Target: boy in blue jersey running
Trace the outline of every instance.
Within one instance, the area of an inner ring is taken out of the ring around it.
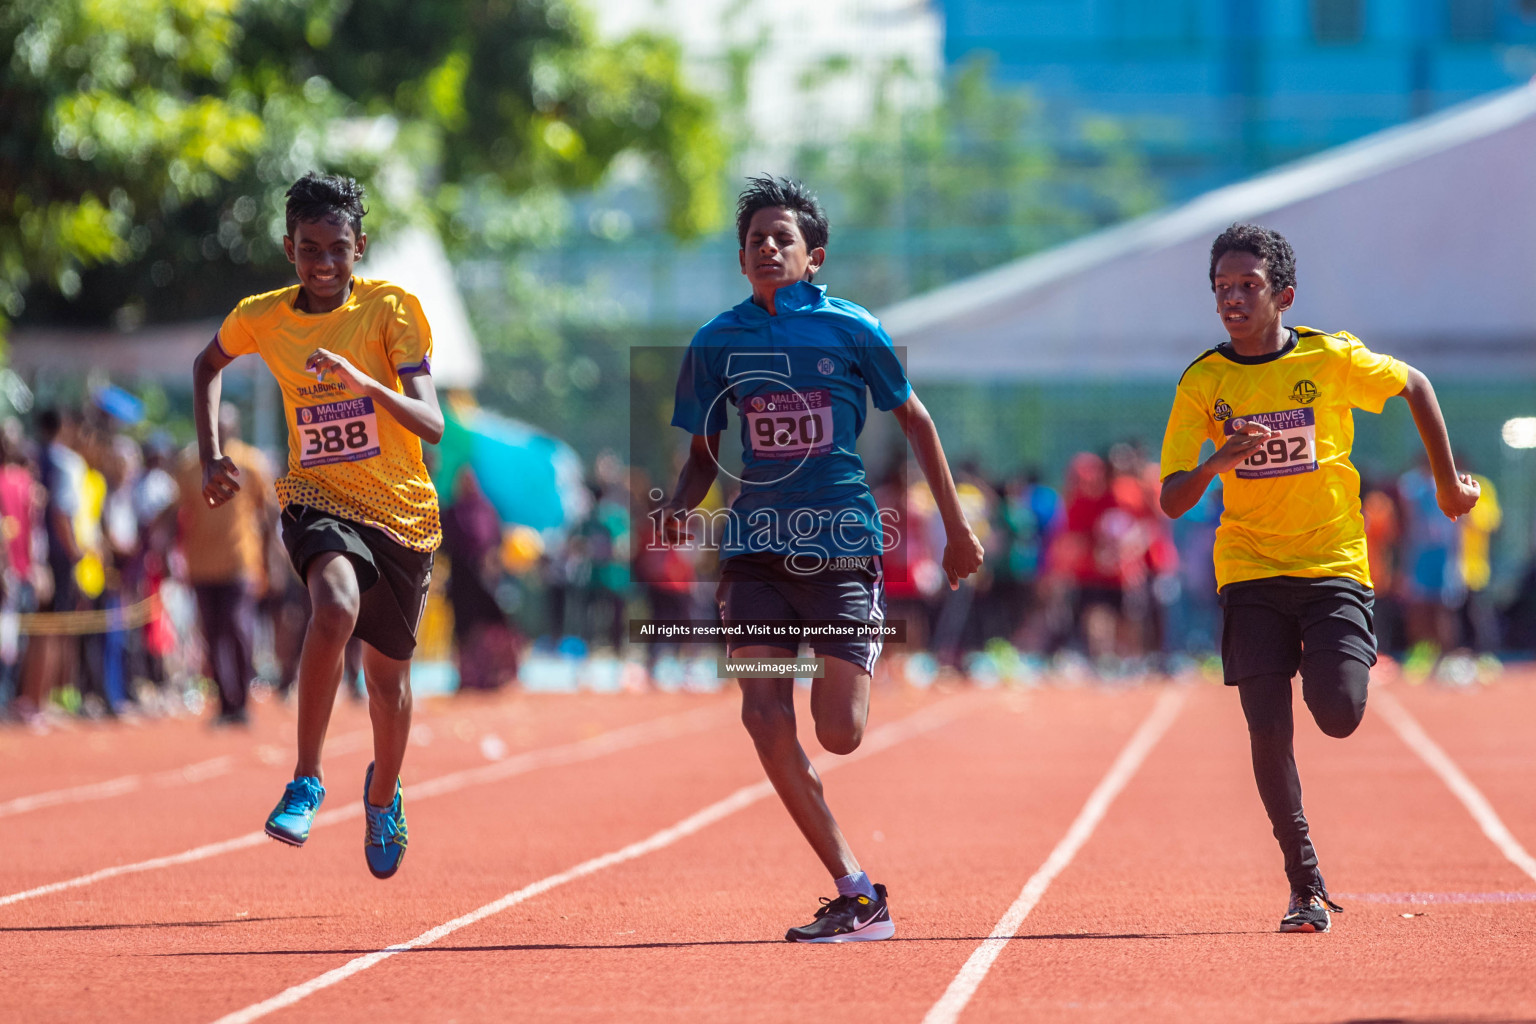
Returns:
[[[811,281],[824,262],[829,225],[817,199],[797,181],[758,176],[739,197],[737,222],[741,270],[752,285],[752,297],[699,329],[679,371],[673,424],[694,435],[664,520],[669,538],[687,536],[690,512],[703,501],[717,477],[720,434],[728,425],[728,404],[740,412],[744,469],[720,545],[721,577],[716,597],[724,620],[871,621],[883,620],[882,523],[855,447],[866,416],[866,391],[879,409],[895,413],[935,498],[948,537],[942,563],[952,589],[981,566],[983,549],[966,521],[932,420],[912,390],[890,340],[877,319],[857,304],[828,296]],[[894,933],[884,886],[869,882],[827,806],[819,778],[797,739],[792,678],[741,678],[742,716],[767,775],[795,822],[835,881],[838,898],[825,900],[810,924],[787,931],[792,942],[842,942],[890,938]],[[847,755],[859,746],[867,720],[871,674],[881,646],[877,639],[814,640],[815,655],[825,658],[825,676],[814,681],[810,703],[819,742],[830,752]],[[731,658],[756,659],[796,654],[791,644],[733,641],[727,648]]]

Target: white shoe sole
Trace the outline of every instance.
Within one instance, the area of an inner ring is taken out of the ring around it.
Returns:
[[[795,941],[806,944],[817,943],[834,943],[868,941],[874,941],[892,938],[895,934],[895,927],[892,921],[887,920],[873,923],[857,931],[840,935]]]

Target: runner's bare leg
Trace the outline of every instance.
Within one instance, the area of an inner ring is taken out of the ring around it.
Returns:
[[[367,800],[376,807],[387,807],[393,803],[396,782],[404,759],[411,725],[413,705],[410,684],[410,659],[398,660],[385,655],[365,642],[362,646],[363,673],[367,689],[374,744],[374,770]]]
[[[360,590],[355,569],[348,556],[331,550],[316,556],[307,568],[307,584],[313,609],[300,656],[297,686],[298,698],[298,757],[294,777],[312,776],[323,780],[321,753],[340,681],[345,648],[357,618],[360,601]]]
[[[789,813],[827,870],[836,878],[860,872],[859,865],[826,804],[821,781],[797,739],[792,679],[744,678],[739,680],[743,698],[742,717],[768,778]],[[849,662],[827,658],[827,678],[815,682],[812,693],[812,709],[820,742],[834,753],[849,753],[859,745],[867,715],[870,676]],[[743,647],[733,652],[733,658],[780,657],[784,653],[779,649],[764,647]]]

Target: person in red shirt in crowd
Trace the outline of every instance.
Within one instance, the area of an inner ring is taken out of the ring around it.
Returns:
[[[0,430],[0,542],[0,570],[3,574],[3,583],[0,587],[0,607],[8,616],[36,611],[36,595],[32,554],[33,536],[39,524],[41,503],[38,485],[28,464],[21,426],[16,419],[8,419]],[[0,631],[0,708],[4,708],[17,693],[20,638],[14,632]]]
[[[1105,535],[1105,517],[1117,508],[1104,460],[1096,454],[1084,452],[1071,458],[1065,476],[1065,527],[1058,539],[1059,554],[1057,563],[1074,585],[1074,620],[1078,623],[1087,655],[1095,661],[1113,655],[1124,593],[1120,561],[1112,536]]]

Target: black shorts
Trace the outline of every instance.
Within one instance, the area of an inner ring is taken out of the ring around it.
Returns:
[[[756,620],[828,621],[832,620],[881,621],[886,617],[883,575],[879,556],[857,556],[854,566],[832,566],[813,574],[795,572],[786,565],[786,557],[772,552],[731,556],[722,565],[716,599],[723,623]],[[811,643],[817,657],[834,657],[853,663],[871,674],[884,642],[879,637],[858,639],[819,639]],[[742,647],[764,646],[794,655],[799,647],[776,642],[734,640],[727,644],[728,654]]]
[[[1303,647],[1309,650],[1329,650],[1344,653],[1370,666],[1377,662],[1373,618],[1374,590],[1347,578],[1307,578],[1279,576],[1230,584],[1219,593],[1223,612],[1222,655],[1224,680],[1229,686],[1259,675],[1293,676],[1299,668]]]
[[[397,661],[411,659],[430,584],[434,553],[417,551],[399,544],[381,530],[301,505],[288,505],[281,516],[283,540],[294,568],[307,585],[307,567],[316,556],[331,551],[345,553],[355,568],[361,593],[359,612],[352,635]]]

